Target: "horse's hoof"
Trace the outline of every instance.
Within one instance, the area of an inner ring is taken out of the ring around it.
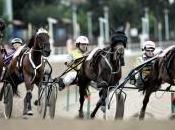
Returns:
[[[171,120],[175,120],[175,114],[172,114],[169,119]]]
[[[139,116],[139,120],[141,120],[141,121],[145,119],[143,118],[145,117]]]
[[[32,116],[33,116],[33,113],[30,109],[27,113],[27,115]]]
[[[101,106],[101,110],[104,114],[106,111],[106,106]]]
[[[39,105],[38,104],[38,100],[35,100],[34,103],[35,106]]]
[[[79,113],[79,118],[82,119],[84,118],[84,114],[83,113]]]
[[[27,114],[23,114],[22,118],[24,119],[28,119],[28,118]]]
[[[92,113],[90,116],[90,119],[94,119],[95,117],[96,116]]]

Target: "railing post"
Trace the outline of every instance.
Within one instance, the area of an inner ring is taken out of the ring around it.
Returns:
[[[70,87],[68,85],[67,90],[67,98],[66,111],[69,111],[70,98]]]
[[[91,101],[90,103],[91,99],[91,95],[89,94],[87,98],[87,119],[90,119],[90,109]]]
[[[175,98],[175,93],[171,93],[171,110],[172,114],[175,113],[175,102],[174,104],[175,100],[174,102]]]
[[[78,100],[78,86],[76,86],[75,89],[75,102],[79,101]]]

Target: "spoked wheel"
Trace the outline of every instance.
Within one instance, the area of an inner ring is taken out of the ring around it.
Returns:
[[[109,120],[119,119],[123,119],[124,111],[124,98],[123,94],[118,94],[117,91],[111,101],[109,108],[107,107],[109,106],[106,106],[106,110],[104,114],[104,119]],[[108,101],[111,97],[112,95],[112,91],[109,95],[108,99],[107,99]]]
[[[47,99],[48,91],[48,87],[44,85],[40,86],[40,88],[38,90],[38,100],[37,107],[38,113],[40,118],[45,119],[47,110]]]
[[[57,96],[57,86],[55,85],[51,85],[51,88],[49,88],[50,92],[49,93],[49,114],[51,119],[53,119],[55,115],[55,111]]]
[[[13,94],[12,85],[9,83],[5,83],[4,86],[5,84],[4,89],[4,108],[5,106],[4,115],[7,120],[8,119],[11,117],[12,110],[13,104]]]

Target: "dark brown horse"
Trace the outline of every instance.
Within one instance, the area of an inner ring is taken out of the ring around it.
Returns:
[[[101,89],[99,93],[100,98],[98,102],[97,103],[95,108],[91,114],[91,118],[94,118],[96,114],[96,113],[100,106],[104,106],[106,105],[105,100],[106,99],[109,86],[113,86],[117,84],[118,83],[120,79],[122,74],[122,70],[121,68],[124,63],[123,64],[124,60],[124,48],[126,44],[127,39],[125,35],[123,33],[117,32],[114,36],[113,38],[115,39],[110,46],[103,49],[98,50],[90,60],[85,60],[85,61],[82,65],[78,78],[79,84],[78,82],[79,87],[80,99],[80,103],[79,116],[81,119],[84,115],[83,110],[83,106],[85,98],[87,95],[88,86],[91,80],[97,83],[97,88],[99,88]]]
[[[145,95],[143,102],[143,105],[141,109],[139,118],[142,119],[145,117],[145,113],[147,105],[149,101],[149,98],[152,93],[157,91],[161,86],[162,83],[169,83],[171,85],[175,85],[175,51],[175,46],[171,46],[163,51],[155,61],[152,65],[152,67],[150,75],[148,77],[148,81],[147,79],[144,83],[143,93],[144,91]]]
[[[13,87],[13,91],[16,95],[17,93],[17,87],[20,83],[25,82],[27,92],[25,97],[24,100],[24,106],[23,115],[27,115],[26,114],[30,115],[34,114],[32,112],[31,102],[32,96],[32,92],[34,84],[36,84],[38,87],[43,77],[44,69],[43,59],[44,57],[48,57],[50,54],[50,45],[48,32],[45,29],[41,28],[36,33],[31,39],[28,45],[30,47],[26,47],[25,51],[23,55],[21,55],[20,59],[20,61],[18,56],[14,57],[8,67],[8,73],[5,78],[8,82],[10,82]]]

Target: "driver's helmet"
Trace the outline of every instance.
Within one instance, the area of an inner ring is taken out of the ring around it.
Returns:
[[[143,44],[143,50],[149,50],[150,49],[155,50],[155,42],[151,41],[145,41]]]
[[[85,36],[80,36],[76,39],[75,43],[76,45],[83,44],[87,44],[88,46],[89,42],[89,41],[87,37]]]
[[[114,32],[111,36],[111,45],[120,44],[118,43],[123,43],[124,47],[126,47],[127,39],[127,38],[126,34],[122,31],[114,31]]]
[[[18,43],[22,45],[23,44],[22,39],[18,38],[13,38],[15,39],[12,39],[10,43],[12,44],[10,45],[16,44],[14,43]]]
[[[5,22],[1,17],[0,19],[0,31],[3,31],[5,28]]]

